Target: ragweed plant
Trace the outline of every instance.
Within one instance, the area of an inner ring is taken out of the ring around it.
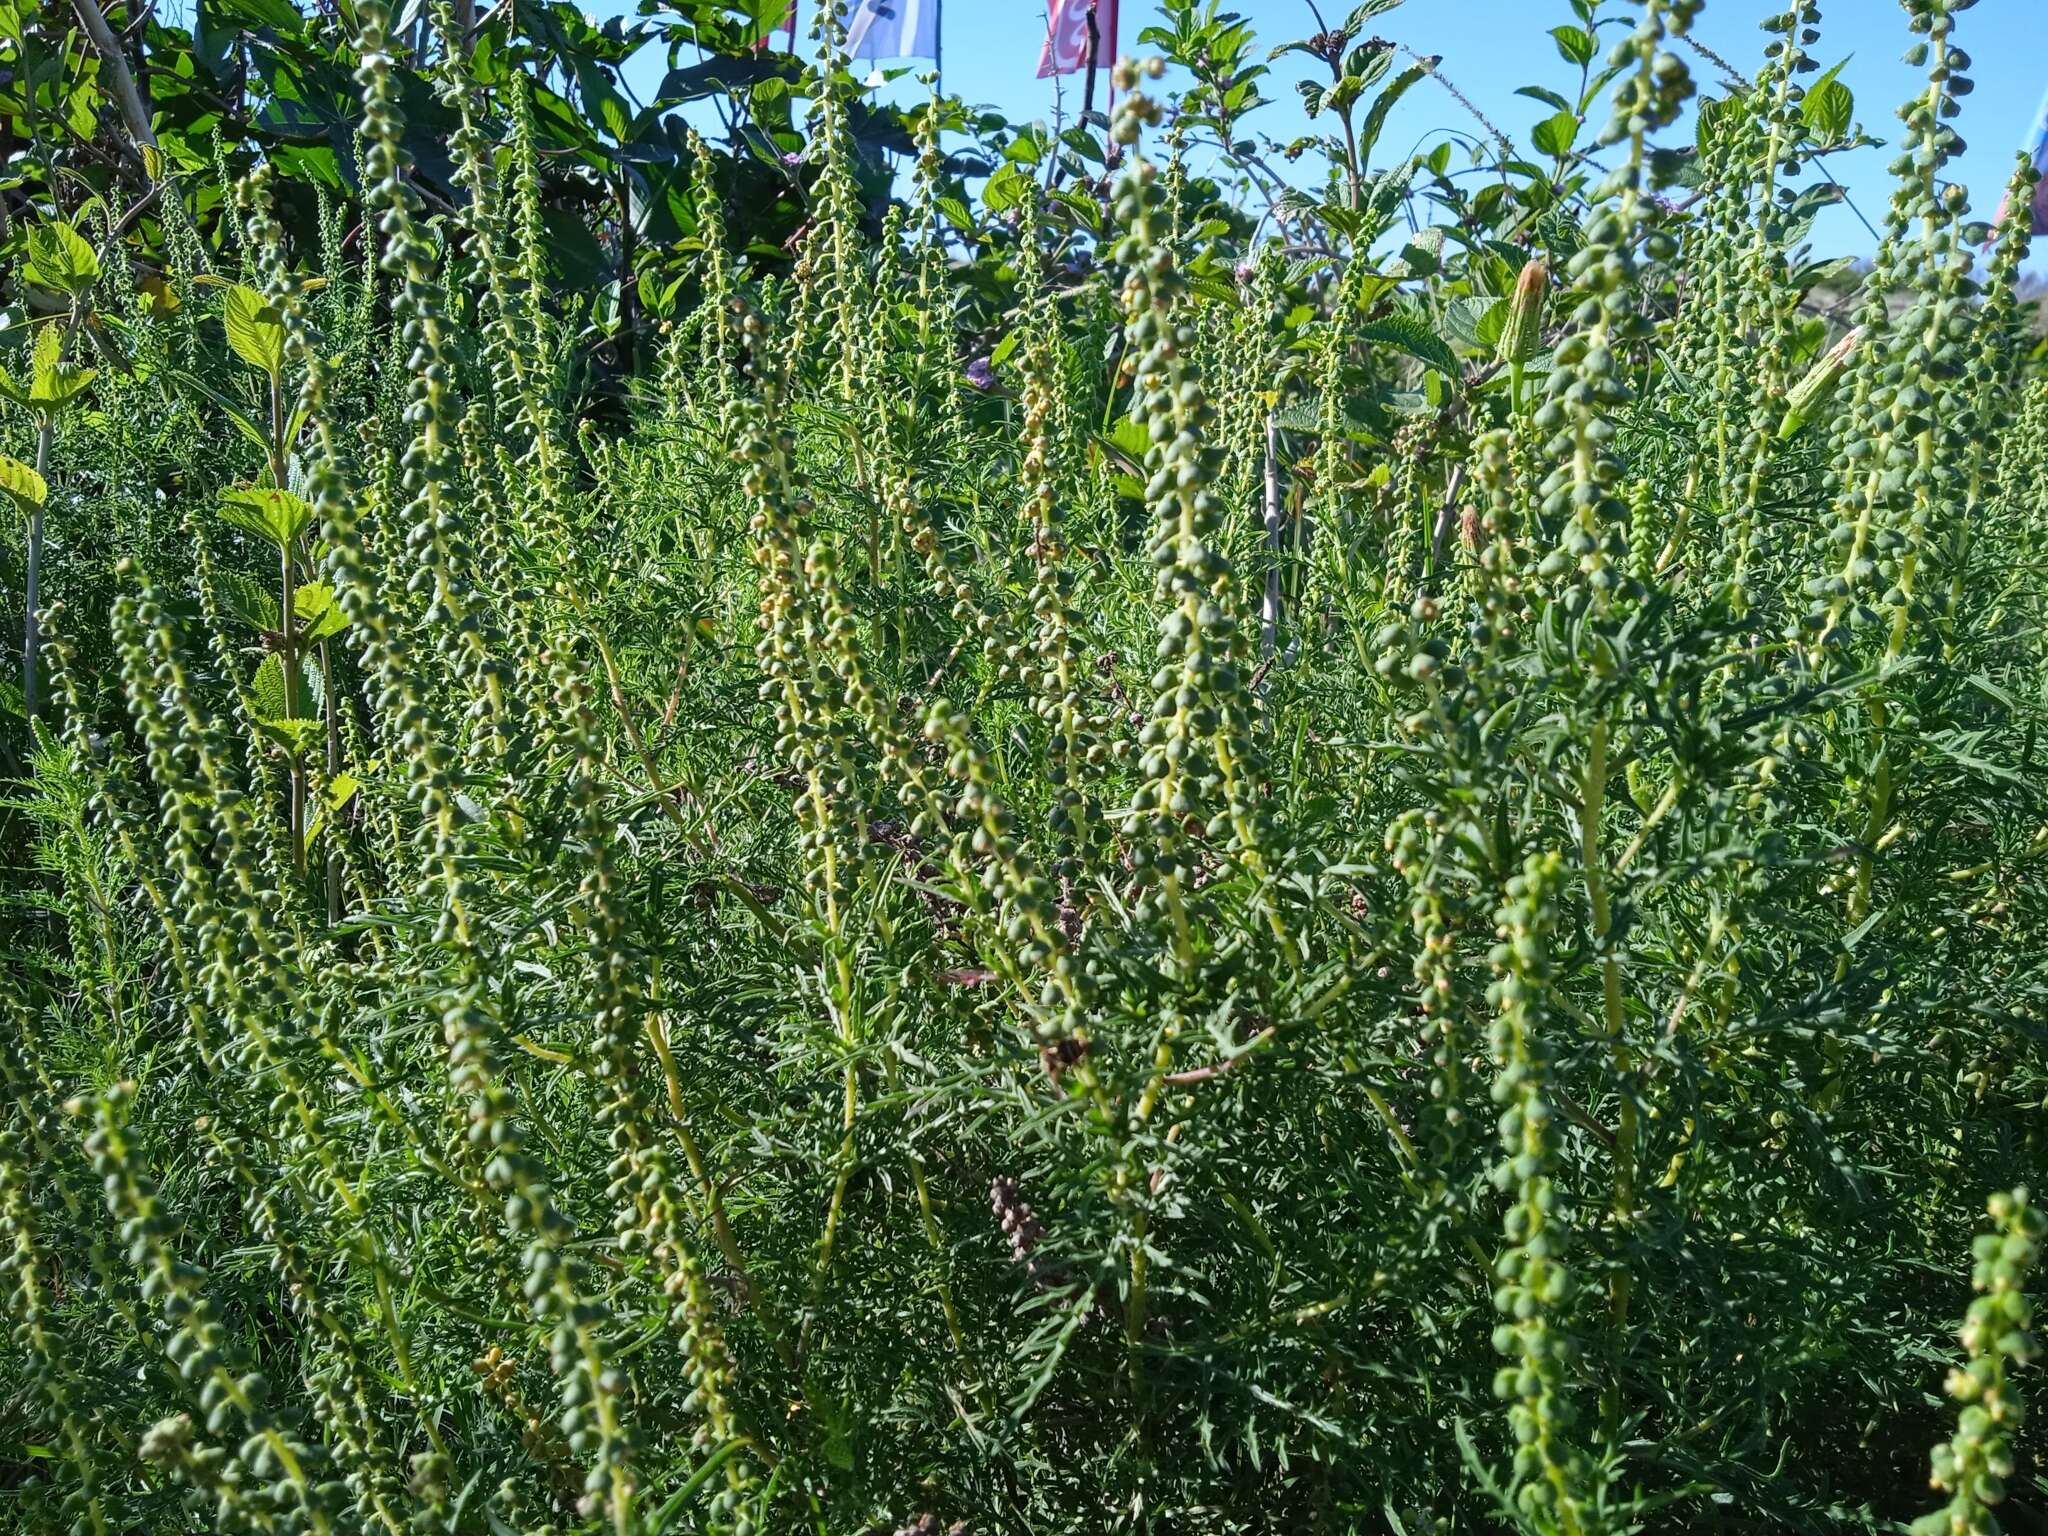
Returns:
[[[2039,1217],[2021,1193],[1993,1199],[1945,1417],[1923,1369],[1954,1322],[1948,1263],[1989,1190],[2042,1183],[2048,804],[2040,779],[2048,413],[2026,284],[2034,171],[2017,166],[1993,230],[1951,181],[1969,72],[1961,0],[1905,6],[1919,67],[1876,259],[1857,273],[1807,250],[1834,156],[1868,147],[1809,0],[1768,20],[1759,68],[1720,65],[1697,0],[1578,3],[1552,37],[1571,66],[1529,157],[1459,129],[1391,159],[1380,133],[1401,96],[1445,83],[1352,17],[1255,64],[1250,22],[1177,0],[1146,37],[1200,82],[1176,103],[1150,64],[1119,63],[1116,110],[1041,132],[933,97],[897,115],[851,73],[837,7],[800,60],[720,12],[642,19],[704,55],[642,112],[611,90],[629,35],[449,4],[412,27],[368,0],[275,46],[323,49],[362,109],[350,168],[304,196],[309,145],[160,147],[141,211],[50,199],[38,160],[8,197],[33,306],[0,412],[1,568],[25,574],[40,509],[32,709],[6,713],[0,1010],[0,1530],[657,1536],[774,1531],[1841,1531],[2018,1529],[2040,1512],[2043,1440],[2025,1395]],[[1283,180],[1250,114],[1287,57],[1307,60],[1318,120]]]

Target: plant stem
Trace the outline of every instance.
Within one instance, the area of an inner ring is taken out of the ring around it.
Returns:
[[[24,635],[22,657],[22,685],[25,717],[33,721],[37,713],[37,677],[40,639],[39,622],[41,568],[44,539],[44,506],[39,502],[31,508],[26,554]],[[38,477],[46,479],[54,421],[52,412],[40,412],[35,467]]]

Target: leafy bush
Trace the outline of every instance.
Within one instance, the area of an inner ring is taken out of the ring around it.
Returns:
[[[1967,79],[1952,0],[1908,0],[1927,90],[1904,109],[1894,201],[1851,317],[1810,313],[1810,166],[1861,135],[1842,87],[1816,76],[1811,0],[1771,21],[1762,69],[1702,109],[1694,147],[1656,148],[1694,90],[1679,50],[1698,0],[1652,0],[1557,31],[1581,78],[1527,162],[1489,137],[1375,167],[1387,105],[1431,75],[1352,22],[1295,46],[1330,74],[1327,184],[1286,187],[1236,126],[1259,96],[1248,28],[1179,3],[1154,34],[1198,83],[1174,105],[1121,64],[1116,115],[1054,142],[1020,132],[976,219],[923,112],[912,184],[875,229],[855,143],[860,94],[824,24],[793,262],[730,237],[732,161],[691,138],[687,204],[689,305],[636,365],[630,423],[595,422],[577,332],[555,302],[530,93],[480,78],[458,36],[406,71],[382,0],[355,3],[361,203],[287,230],[268,161],[219,202],[240,277],[216,275],[187,180],[160,186],[162,271],[141,282],[106,205],[34,224],[18,281],[37,305],[0,470],[50,603],[26,648],[0,1075],[0,1229],[12,1346],[0,1371],[1,1521],[19,1531],[1261,1531],[1984,1530],[2048,1518],[2038,1428],[2021,1416],[2041,1215],[2021,1188],[2042,1174],[2048,798],[2040,768],[2048,403],[2017,294],[2034,174],[2019,165],[1994,233],[1943,176]],[[407,161],[406,85],[432,79],[459,198],[432,212]],[[1209,151],[1273,206],[1249,218],[1191,169]],[[1988,1198],[1972,1303],[1956,1266]]]

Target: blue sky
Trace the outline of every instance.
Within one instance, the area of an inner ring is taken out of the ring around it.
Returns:
[[[1578,71],[1558,57],[1547,29],[1573,19],[1567,0],[1411,0],[1368,24],[1373,32],[1442,58],[1441,71],[1499,126],[1519,141],[1552,109],[1513,93],[1523,84],[1543,84],[1569,93]],[[2048,0],[1985,0],[1959,18],[1957,40],[1972,55],[1975,88],[1957,125],[1969,146],[1954,174],[1971,188],[1975,215],[1990,216],[2048,82]],[[945,90],[1019,120],[1052,119],[1058,85],[1070,115],[1079,104],[1079,78],[1039,81],[1034,73],[1045,26],[1044,0],[944,0]],[[1848,57],[1840,77],[1854,92],[1857,118],[1873,136],[1891,141],[1899,128],[1893,109],[1923,84],[1900,57],[1910,42],[1904,10],[1893,0],[1833,0],[1825,5],[1821,40],[1812,51],[1826,64]],[[1693,34],[1745,74],[1758,64],[1765,39],[1757,24],[1782,6],[1782,0],[1709,0]],[[1471,132],[1476,126],[1460,105],[1426,81],[1399,104],[1381,141],[1380,159],[1397,158],[1439,129]],[[1314,61],[1291,54],[1276,62],[1266,86],[1273,103],[1250,118],[1247,127],[1283,143],[1312,130],[1291,83]],[[1239,0],[1224,6],[1251,21],[1265,50],[1317,30],[1306,0]],[[1836,156],[1832,168],[1871,223],[1880,223],[1888,191],[1886,149]],[[1826,209],[1815,229],[1814,244],[1824,254],[1867,254],[1874,242],[1849,209]],[[1153,0],[1125,0],[1119,45],[1134,52],[1138,30],[1158,18]],[[1353,0],[1316,0],[1326,19],[1340,21]],[[1703,59],[1685,55],[1705,89],[1716,73]],[[889,90],[898,99],[915,100],[920,88],[906,78]],[[806,37],[817,0],[801,0],[801,35]],[[630,11],[630,3],[600,0],[599,15]],[[2034,270],[2048,272],[2048,258],[2036,257]]]

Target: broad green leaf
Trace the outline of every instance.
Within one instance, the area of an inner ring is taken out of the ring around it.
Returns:
[[[1098,440],[1107,455],[1115,462],[1132,471],[1141,471],[1151,444],[1149,432],[1144,424],[1124,415],[1115,422],[1108,433],[1101,435]],[[1129,494],[1142,495],[1141,487]]]
[[[268,373],[274,378],[281,374],[284,361],[285,332],[279,313],[266,302],[258,291],[244,284],[234,284],[229,289],[223,305],[223,320],[230,346],[245,362]]]
[[[308,823],[307,842],[313,842],[332,817],[340,814],[360,791],[360,782],[352,775],[343,771],[325,781]]]
[[[1069,210],[1078,224],[1093,233],[1100,233],[1102,228],[1102,209],[1094,199],[1067,187],[1054,188],[1050,195],[1053,202]]]
[[[180,370],[172,370],[171,375],[180,385],[212,402],[240,432],[260,449],[268,451],[268,436],[243,409],[225,398],[204,381],[196,376]]]
[[[1818,83],[1807,92],[1801,107],[1802,117],[1824,143],[1836,143],[1846,135],[1853,121],[1854,101],[1852,90],[1839,80],[1830,78]]]
[[[251,679],[250,693],[262,723],[273,726],[287,725],[287,717],[283,662],[280,655],[272,653],[265,656]],[[318,724],[319,702],[314,684],[318,671],[301,664],[298,668],[296,695],[289,719],[290,725]]]
[[[266,539],[279,548],[288,546],[310,522],[311,514],[308,504],[293,493],[273,488],[237,488],[224,493],[218,514],[230,524]]]
[[[1580,27],[1569,25],[1561,25],[1549,29],[1560,55],[1569,63],[1582,67],[1590,63],[1596,52],[1596,44],[1592,35]]]
[[[221,572],[216,578],[216,585],[221,601],[234,614],[255,629],[266,632],[274,632],[279,629],[279,611],[277,597],[260,583],[246,575],[234,572]]]
[[[0,488],[24,510],[43,505],[47,498],[47,487],[43,478],[33,467],[11,457],[0,456]]]
[[[44,288],[64,293],[76,300],[89,295],[100,274],[100,264],[90,244],[67,222],[51,222],[34,226],[28,233],[27,273],[31,281]]]
[[[984,205],[990,212],[999,213],[1007,211],[1023,201],[1029,179],[1011,163],[997,169],[984,185],[983,196]]]
[[[1412,315],[1394,313],[1358,327],[1356,333],[1361,339],[1381,342],[1394,346],[1456,380],[1462,376],[1456,355],[1448,344],[1428,325]]]
[[[1332,88],[1332,105],[1337,104],[1340,91],[1344,92],[1343,100],[1351,100],[1377,84],[1391,66],[1395,49],[1382,39],[1368,38],[1352,50],[1345,60],[1342,81]],[[1356,82],[1348,86],[1343,82]]]
[[[300,637],[308,645],[341,633],[347,626],[347,619],[329,586],[315,582],[295,588],[293,605],[295,618],[301,626]]]
[[[974,219],[966,204],[956,197],[946,196],[934,199],[934,207],[941,216],[958,231],[971,236],[975,230]]]
[[[1369,161],[1391,110],[1410,89],[1431,72],[1427,66],[1415,65],[1396,76],[1374,100],[1362,120],[1358,130],[1360,161]]]
[[[289,719],[279,717],[262,719],[258,722],[262,732],[297,755],[304,755],[317,745],[323,730],[322,722],[316,718],[300,717]]]
[[[62,323],[52,321],[44,325],[37,335],[32,361],[32,382],[28,397],[32,405],[55,410],[83,393],[96,375],[96,370],[67,363],[61,358],[64,340]]]
[[[1536,125],[1531,135],[1532,145],[1542,153],[1556,157],[1562,157],[1569,154],[1576,140],[1580,125],[1576,116],[1568,112],[1560,112]]]

